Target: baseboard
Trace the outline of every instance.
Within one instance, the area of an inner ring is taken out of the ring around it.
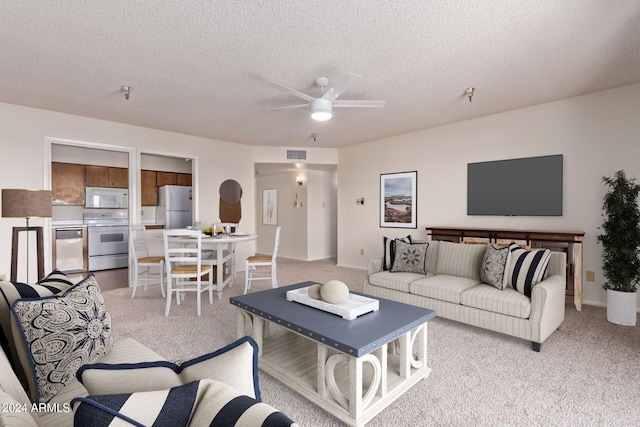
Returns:
[[[584,300],[582,301],[583,305],[587,305],[601,307],[606,308],[606,303],[604,303],[600,301],[596,301],[586,300],[582,299]],[[637,313],[640,313],[640,305],[637,309]]]

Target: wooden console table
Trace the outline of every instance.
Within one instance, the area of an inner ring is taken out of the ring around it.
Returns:
[[[526,230],[496,229],[440,227],[427,227],[427,234],[431,240],[441,240],[459,243],[490,243],[507,245],[513,241],[526,248],[546,248],[567,253],[567,279],[566,300],[573,302],[577,310],[581,312],[582,304],[582,239],[585,232]]]

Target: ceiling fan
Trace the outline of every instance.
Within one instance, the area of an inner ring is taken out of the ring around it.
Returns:
[[[321,121],[331,120],[333,107],[383,107],[387,101],[351,100],[336,100],[340,95],[361,79],[361,76],[353,73],[348,73],[346,77],[341,80],[331,88],[325,91],[324,88],[328,85],[329,79],[325,77],[317,77],[314,82],[320,89],[321,96],[316,98],[281,84],[274,81],[269,81],[273,84],[286,90],[292,94],[307,101],[307,103],[274,108],[272,110],[299,108],[311,106],[311,117],[316,120]]]

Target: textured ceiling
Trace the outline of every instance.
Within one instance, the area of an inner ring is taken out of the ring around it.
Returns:
[[[336,0],[236,1],[192,0],[93,0],[73,1],[0,0],[0,102],[10,103],[252,145],[337,147],[640,82],[640,1],[636,0],[465,0]],[[298,104],[301,100],[268,83],[270,79],[317,97],[318,91],[313,82],[318,75],[330,78],[330,86],[351,71],[363,78],[338,99],[387,100],[385,108],[334,108],[334,118],[327,122],[313,122],[307,109],[269,110],[275,107]],[[465,87],[476,87],[473,103],[464,97]],[[120,89],[123,84],[134,87],[128,102]],[[316,143],[309,135],[318,134]]]

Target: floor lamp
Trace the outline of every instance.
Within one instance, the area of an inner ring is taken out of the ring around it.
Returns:
[[[52,192],[45,190],[13,189],[2,189],[2,217],[13,218],[26,218],[26,227],[13,227],[11,262],[11,281],[17,282],[19,238],[20,232],[26,232],[27,236],[26,245],[26,249],[27,283],[29,279],[29,236],[32,231],[36,231],[37,247],[37,258],[38,280],[44,277],[43,227],[29,227],[29,218],[43,218],[52,216]]]

